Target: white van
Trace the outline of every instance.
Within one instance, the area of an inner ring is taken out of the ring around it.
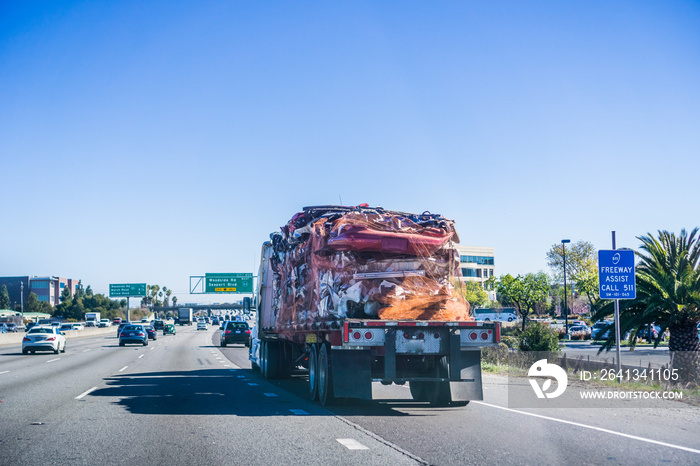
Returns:
[[[518,316],[515,308],[502,308],[498,309],[484,308],[477,308],[474,315],[477,321],[490,321],[513,322],[518,320]]]

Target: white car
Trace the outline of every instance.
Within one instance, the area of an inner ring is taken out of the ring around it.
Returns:
[[[206,322],[198,322],[197,325],[197,330],[207,330],[207,326]]]
[[[22,344],[22,350],[23,354],[34,353],[37,351],[52,351],[56,354],[66,351],[66,339],[58,328],[47,326],[37,326],[29,330],[23,339]]]
[[[99,328],[104,328],[109,327],[113,324],[112,323],[109,319],[101,319],[98,325]]]

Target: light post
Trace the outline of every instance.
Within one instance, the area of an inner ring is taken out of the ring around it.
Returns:
[[[570,239],[563,239],[561,240],[563,253],[564,289],[564,303],[565,325],[565,339],[569,340],[568,339],[568,317],[567,296],[566,273],[566,263],[565,244],[570,243]]]

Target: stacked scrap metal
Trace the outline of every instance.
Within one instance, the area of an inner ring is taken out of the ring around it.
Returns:
[[[278,311],[275,328],[280,331],[291,326],[326,326],[345,318],[397,320],[474,320],[469,315],[469,305],[459,291],[454,289],[455,278],[459,273],[459,256],[454,244],[459,241],[453,222],[440,215],[428,213],[414,214],[386,210],[379,207],[371,208],[365,204],[355,207],[331,206],[307,207],[293,217],[279,232],[271,234],[274,253],[271,262],[274,277],[273,286]]]

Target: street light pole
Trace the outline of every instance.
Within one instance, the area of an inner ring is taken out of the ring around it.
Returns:
[[[568,316],[567,295],[566,272],[566,263],[565,244],[571,241],[568,239],[563,239],[561,240],[563,251],[563,255],[564,289],[564,303],[565,325],[565,339],[568,339]]]

